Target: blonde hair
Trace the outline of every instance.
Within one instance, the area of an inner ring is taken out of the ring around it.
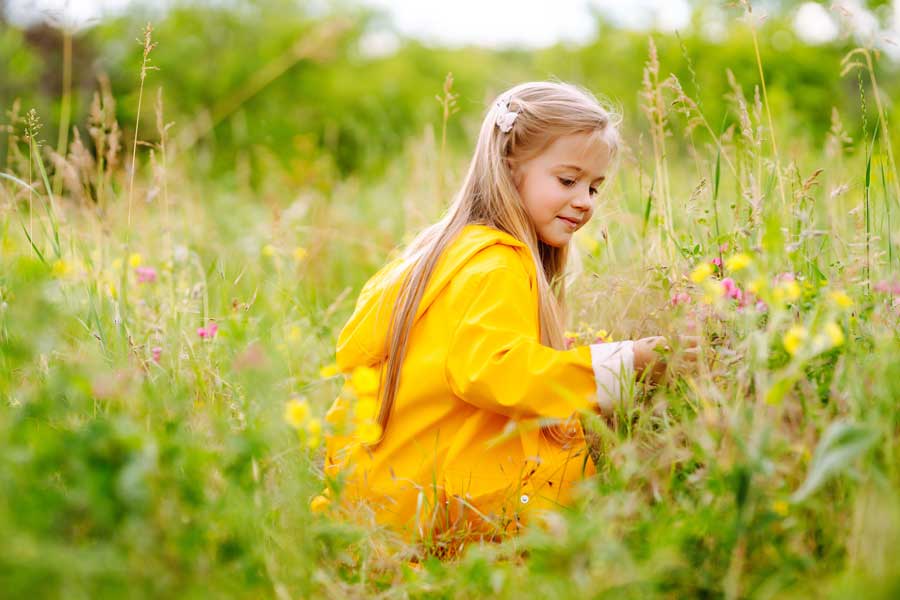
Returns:
[[[541,154],[557,137],[584,132],[603,140],[614,156],[619,146],[618,125],[621,119],[617,112],[605,107],[590,91],[574,84],[552,81],[522,83],[507,90],[491,103],[484,117],[473,156],[464,180],[443,217],[416,236],[403,251],[395,276],[411,267],[400,288],[389,324],[388,351],[384,374],[379,386],[381,401],[378,418],[382,433],[372,446],[377,446],[382,440],[399,386],[401,366],[406,354],[410,331],[421,299],[438,260],[442,253],[468,224],[487,225],[507,233],[526,244],[531,251],[537,274],[541,344],[564,350],[565,290],[562,280],[568,255],[568,246],[553,247],[540,240],[525,210],[513,178],[513,167]],[[501,98],[508,100],[508,110],[519,113],[510,131],[505,133],[495,124],[502,110],[496,102]]]

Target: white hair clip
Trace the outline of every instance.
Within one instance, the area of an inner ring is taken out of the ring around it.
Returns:
[[[510,111],[508,106],[509,102],[508,97],[504,96],[497,100],[496,105],[498,112],[495,123],[499,127],[502,132],[507,133],[511,130],[518,114],[518,112]]]

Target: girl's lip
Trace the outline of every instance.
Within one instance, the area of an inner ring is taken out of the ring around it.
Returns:
[[[559,216],[558,218],[562,219],[564,221],[573,225],[573,226],[577,226],[578,224],[579,223],[575,221],[567,218],[565,217]]]

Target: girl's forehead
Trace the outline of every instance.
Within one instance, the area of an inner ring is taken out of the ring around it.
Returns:
[[[610,157],[610,148],[602,136],[591,133],[578,133],[557,138],[544,152],[544,159],[553,166],[564,165],[576,166],[590,173],[596,174],[605,169]]]

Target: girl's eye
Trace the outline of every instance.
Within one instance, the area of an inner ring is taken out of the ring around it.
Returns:
[[[561,178],[557,178],[564,186],[569,187],[575,183],[575,181],[570,179]]]
[[[593,188],[590,188],[590,193],[592,196],[597,194],[599,189],[591,187]]]

